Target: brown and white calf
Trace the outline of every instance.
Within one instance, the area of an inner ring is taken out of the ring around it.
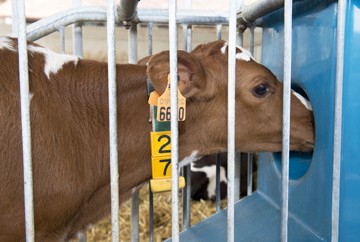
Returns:
[[[107,64],[89,60],[82,60],[72,56],[60,55],[37,45],[29,43],[28,47],[29,53],[29,81],[31,97],[31,123],[36,241],[66,241],[110,213],[108,109]],[[187,120],[179,124],[180,160],[194,160],[207,154],[225,151],[227,142],[226,132],[227,122],[227,46],[222,40],[197,47],[191,54],[179,50],[179,87],[187,99]],[[118,121],[120,196],[121,202],[127,200],[135,189],[151,178],[149,134],[151,128],[145,81],[148,75],[158,93],[162,93],[165,88],[169,71],[169,62],[168,51],[152,56],[147,66],[139,65],[117,65]],[[24,208],[20,109],[17,41],[3,36],[0,40],[0,232],[0,241],[24,241]],[[281,147],[282,86],[269,70],[251,59],[244,58],[239,54],[237,62],[236,111],[236,149],[243,152],[266,151],[279,151]],[[312,112],[293,96],[291,103],[291,149],[307,151],[313,149],[314,137],[314,129]]]

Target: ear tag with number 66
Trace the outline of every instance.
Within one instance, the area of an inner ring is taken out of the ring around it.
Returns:
[[[170,105],[171,101],[170,92],[170,75],[168,75],[168,82],[167,87],[164,93],[158,98],[157,115],[157,121],[162,122],[166,122],[171,120],[171,116]],[[184,121],[186,117],[186,99],[181,93],[179,89],[178,90],[178,121]]]

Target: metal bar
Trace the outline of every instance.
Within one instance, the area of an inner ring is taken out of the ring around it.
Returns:
[[[217,24],[216,26],[216,30],[217,40],[221,40],[222,38],[222,34],[221,29],[222,31],[222,25],[221,24]]]
[[[236,42],[238,46],[243,46],[243,35],[244,31],[240,29],[238,29]]]
[[[83,7],[79,8],[75,8],[60,12],[59,13],[35,22],[27,27],[27,38],[29,41],[33,41],[57,31],[60,27],[64,27],[79,22],[106,22],[106,9],[99,7]],[[210,11],[188,10],[179,10],[177,17],[177,22],[184,24],[196,24],[209,25],[217,23],[221,23],[226,24],[228,21],[228,16],[227,12],[221,11]],[[169,20],[168,14],[170,13],[166,10],[138,9],[138,16],[139,22],[149,23],[150,22],[167,24]],[[119,19],[117,17],[115,22],[119,23]]]
[[[121,0],[118,9],[118,13],[119,19],[125,26],[130,27],[132,22],[135,20],[136,20],[137,12],[137,6],[139,1],[137,0]]]
[[[154,241],[154,225],[153,220],[154,216],[153,201],[153,192],[152,194],[150,183],[149,184],[149,241],[152,242]],[[153,52],[153,42],[152,44],[153,36],[153,23],[149,23],[147,27],[148,27],[148,55],[151,56]],[[154,117],[152,113],[152,107],[150,107],[150,120],[152,121],[152,125],[153,131],[155,128],[155,122]]]
[[[81,57],[83,56],[83,43],[82,28],[81,23],[75,23],[73,27],[73,51],[74,55]],[[80,7],[81,5],[81,0],[73,0],[73,6],[76,7]]]
[[[248,196],[252,194],[253,184],[253,155],[252,153],[248,153],[247,156],[248,167],[247,180],[247,194]]]
[[[131,242],[135,242],[139,241],[139,192],[137,191],[132,195],[131,202]],[[135,24],[131,24],[128,34],[128,58],[129,58],[128,62],[131,64],[136,64],[137,62],[137,25]]]
[[[221,163],[220,154],[216,154],[216,212],[219,212],[221,209],[220,203],[221,201],[221,196],[220,177],[220,165]],[[218,40],[221,40],[222,38],[222,31],[221,33],[222,26],[221,24],[217,24],[216,27],[216,35]]]
[[[235,105],[236,71],[236,63],[235,59],[236,49],[236,14],[237,0],[230,0],[229,17],[229,36],[228,59],[228,185],[227,194],[228,198],[227,209],[227,242],[234,242],[234,211],[235,213],[234,204],[235,195],[234,192],[235,168]]]
[[[248,196],[252,194],[253,186],[253,157],[254,157],[252,153],[248,153],[247,156],[248,167],[247,178],[247,194]],[[254,57],[254,42],[255,36],[254,32],[255,26],[251,26],[250,29],[250,52]]]
[[[177,23],[182,24],[204,25],[223,24],[228,24],[228,12],[224,11],[215,11],[193,10],[178,10],[177,15]],[[141,22],[167,23],[169,19],[168,16],[168,10],[164,9],[138,9],[138,21]]]
[[[73,54],[80,57],[83,57],[82,29],[81,24],[77,23],[75,23],[73,27]],[[62,53],[65,53],[65,34],[64,27],[61,27],[60,30],[62,42]],[[85,233],[80,233],[79,236],[79,242],[85,242],[87,241],[87,237]],[[81,0],[73,0],[72,3],[74,7],[80,7],[81,5]]]
[[[135,191],[131,198],[131,242],[138,242],[139,240],[139,191]]]
[[[69,25],[74,23],[86,21],[91,22],[106,22],[107,20],[106,9],[101,7],[78,7],[80,8],[75,8],[60,12],[49,17],[41,19],[31,24],[27,28],[27,37],[28,41],[33,41],[45,36],[51,33],[55,32],[61,27],[65,27]]]
[[[149,184],[149,241],[152,242],[154,241],[154,227],[153,218],[154,214],[153,205],[153,192],[152,194],[150,183]]]
[[[64,54],[65,52],[65,31],[64,27],[60,27],[58,31],[59,31],[60,47],[61,53]]]
[[[219,212],[221,209],[220,205],[221,197],[220,177],[220,165],[221,163],[220,154],[216,154],[216,212]]]
[[[137,24],[132,24],[130,27],[128,34],[128,58],[129,58],[128,62],[131,64],[136,64],[138,59],[137,42]]]
[[[18,4],[17,0],[15,0],[11,2],[12,4],[12,20],[11,18],[12,24],[12,36],[17,37],[18,35],[18,9],[17,4]]]
[[[186,185],[184,189],[183,190],[183,217],[182,230],[185,230],[190,227],[191,223],[191,167],[190,165],[186,165],[188,166],[183,167],[183,174],[185,178],[186,182]]]
[[[107,37],[108,59],[108,75],[109,109],[109,130],[110,152],[110,165],[111,199],[111,210],[112,232],[112,242],[119,242],[119,217],[120,213],[119,204],[119,193],[118,150],[117,127],[117,107],[116,74],[116,70],[115,57],[116,53],[115,44],[115,5],[113,0],[108,0],[107,11]]]
[[[254,55],[254,45],[255,39],[254,41],[255,36],[254,32],[255,26],[251,26],[250,29],[250,52],[252,55],[253,57]]]
[[[177,82],[177,27],[176,23],[177,15],[176,7],[177,1],[175,0],[169,0],[169,39],[170,61],[170,82],[171,106],[171,122],[172,152],[171,156],[172,170],[172,188],[171,192],[172,196],[172,242],[179,242],[179,217],[178,213],[179,209],[178,188],[178,178],[179,174],[178,163],[179,156],[178,141],[178,114],[177,91],[178,87]]]
[[[283,119],[282,142],[282,170],[281,181],[282,195],[281,218],[281,242],[288,242],[288,194],[289,172],[289,158],[290,128],[290,109],[291,87],[291,75],[292,41],[292,0],[285,0],[284,13],[284,67],[283,96]]]
[[[183,168],[183,174],[185,178],[186,182],[186,186],[183,190],[183,220],[182,229],[184,230],[190,227],[191,223],[191,165],[188,165]],[[187,52],[191,52],[192,50],[192,29],[191,25],[185,24],[183,26],[184,44],[184,48]],[[192,0],[186,0],[185,5],[186,9],[191,9],[192,5]]]
[[[234,197],[235,201],[236,201],[240,199],[240,195],[241,177],[241,154],[240,152],[236,152],[235,155],[235,162],[234,167],[235,165],[235,170],[234,189]]]
[[[267,14],[283,7],[284,5],[284,0],[259,0],[251,4],[247,5],[239,12],[238,13],[238,23],[241,25],[246,26],[246,27],[251,25],[255,20]],[[302,1],[300,0],[293,0],[294,2],[298,1]]]
[[[149,23],[148,24],[148,54],[149,56],[152,55],[153,51],[153,23],[151,22]]]
[[[33,189],[32,159],[31,148],[31,137],[30,114],[30,99],[29,86],[28,63],[26,31],[25,4],[23,0],[17,0],[18,18],[17,25],[18,35],[18,43],[19,65],[20,94],[21,114],[22,140],[24,184],[24,195],[25,217],[25,222],[26,242],[32,242],[35,240],[34,227],[34,212]]]
[[[341,152],[342,124],[342,106],[343,84],[344,55],[345,29],[346,5],[347,1],[343,0],[338,0],[337,33],[337,41],[336,52],[337,56],[336,63],[336,72],[335,95],[335,99],[334,126],[333,161],[333,168],[332,191],[332,215],[331,238],[331,242],[337,242],[339,239],[339,217],[340,195],[340,185],[341,163]]]

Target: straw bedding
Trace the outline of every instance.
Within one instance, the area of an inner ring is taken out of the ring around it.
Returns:
[[[166,192],[164,193],[154,194],[154,241],[159,242],[171,237],[171,192]],[[139,241],[142,242],[149,241],[149,201],[148,186],[146,186],[140,190],[139,236]],[[103,242],[111,241],[111,218],[107,217],[94,226],[94,227],[87,232],[87,242]],[[199,222],[212,214],[216,211],[215,206],[215,202],[211,201],[202,201],[191,201],[191,225],[195,224]],[[129,201],[121,206],[120,225],[120,241],[128,242],[131,241],[131,203]],[[179,208],[180,208],[179,215],[180,221],[179,223],[181,227],[181,221],[182,215],[181,210],[182,206],[180,203]],[[226,199],[222,203],[222,207],[226,206]]]

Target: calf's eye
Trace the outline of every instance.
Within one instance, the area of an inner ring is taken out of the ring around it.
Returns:
[[[269,86],[266,84],[260,84],[255,87],[254,88],[252,92],[253,92],[254,96],[259,97],[259,98],[264,97],[268,94],[269,90]]]

